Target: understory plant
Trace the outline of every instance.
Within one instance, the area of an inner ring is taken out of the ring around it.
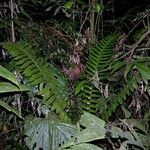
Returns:
[[[11,1],[11,14],[4,8],[9,6],[9,3],[0,3],[3,9],[0,13],[2,17],[0,20],[1,37],[4,33],[0,46],[2,55],[0,59],[2,63],[0,66],[0,110],[3,110],[0,114],[0,150],[2,145],[1,139],[6,136],[3,143],[10,143],[9,135],[14,136],[14,147],[19,149],[50,150],[102,150],[113,149],[128,150],[133,149],[138,150],[144,150],[148,149],[150,144],[149,131],[149,125],[150,113],[149,109],[150,85],[150,59],[149,55],[150,43],[149,9],[140,14],[132,21],[135,25],[129,32],[123,31],[122,26],[115,30],[111,29],[104,31],[104,25],[108,20],[103,19],[104,6],[103,1],[98,0],[87,3],[79,0],[75,1],[71,0],[67,1],[39,1],[35,0],[15,1]],[[117,21],[113,17],[113,20],[109,20],[109,25],[114,27]],[[60,13],[64,15],[59,21],[56,19],[49,19],[49,17],[59,17]],[[5,42],[10,40],[10,29],[13,42]],[[35,18],[40,16],[42,19],[38,22]],[[36,12],[40,7],[40,14]],[[16,127],[11,129],[11,124]],[[43,21],[46,17],[47,21]],[[65,18],[67,20],[61,21]],[[19,147],[15,145],[17,143]]]
[[[86,149],[88,148],[101,149],[86,142],[104,139],[111,139],[110,141],[115,138],[124,138],[127,140],[120,142],[119,147],[127,148],[128,147],[139,147],[144,149],[144,145],[147,146],[145,140],[141,137],[147,138],[147,132],[141,133],[134,130],[126,121],[119,124],[125,127],[126,132],[118,128],[113,129],[115,132],[108,129],[106,122],[99,119],[95,116],[92,116],[86,112],[82,115],[77,127],[74,125],[69,124],[71,119],[67,113],[67,109],[69,100],[68,87],[67,81],[57,69],[52,65],[46,62],[36,54],[30,44],[21,42],[15,43],[4,43],[3,46],[12,56],[16,67],[22,73],[25,80],[25,84],[31,87],[35,88],[34,95],[35,97],[39,97],[40,102],[44,107],[42,113],[46,117],[42,118],[36,118],[32,116],[25,118],[25,134],[28,136],[25,140],[28,147],[31,149],[60,149],[61,147],[73,149]],[[128,60],[127,62],[121,61],[115,61],[114,57],[115,53],[115,46],[118,35],[116,34],[112,34],[101,41],[97,46],[90,49],[89,52],[89,59],[86,68],[86,78],[84,77],[80,83],[79,81],[75,89],[75,93],[77,97],[79,97],[81,103],[80,106],[82,109],[99,116],[106,120],[113,114],[119,105],[123,104],[123,101],[130,97],[139,87],[143,83],[148,85],[149,75],[149,67],[142,64],[143,60],[148,66],[148,57],[141,59],[139,58],[132,61]],[[120,76],[116,79],[121,86],[117,89],[117,85],[113,85],[114,79],[113,75],[124,68],[122,73],[118,74],[124,78],[120,79]],[[70,144],[63,146],[63,144],[68,142],[68,140],[72,140]],[[110,137],[106,135],[111,131]],[[90,118],[95,118],[97,120],[90,120]],[[114,149],[115,145],[110,144]],[[82,127],[88,128],[83,130]],[[108,93],[110,89],[112,93]],[[134,132],[130,132],[132,128]],[[109,74],[108,73],[112,74],[112,78]],[[89,123],[89,126],[85,125]],[[89,122],[85,122],[89,120]]]

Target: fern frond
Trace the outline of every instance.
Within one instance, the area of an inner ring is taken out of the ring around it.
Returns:
[[[54,66],[47,63],[41,58],[39,58],[39,57],[32,48],[32,46],[26,43],[23,43],[20,42],[16,43],[6,43],[2,46],[13,56],[14,61],[15,59],[16,64],[20,70],[21,70],[24,75],[33,86],[37,85],[41,83],[44,85],[40,92],[43,94],[43,103],[48,105],[52,108],[51,109],[55,111],[62,116],[66,116],[64,114],[64,110],[67,105],[67,103],[66,99],[68,98],[68,94],[66,86],[67,86],[67,81],[63,78],[59,72]]]
[[[107,109],[104,109],[106,110],[102,113],[102,117],[105,121],[106,120],[111,116],[114,111],[115,113],[116,108],[123,103],[123,101],[127,99],[127,96],[130,96],[135,90],[136,89],[138,88],[138,84],[141,83],[141,79],[138,75],[134,78],[133,78],[129,81],[127,81],[127,83],[123,85],[123,87],[118,94],[114,96],[115,97],[109,100],[110,104],[107,105]]]
[[[81,100],[83,104],[83,109],[87,111],[92,113],[96,113],[100,108],[99,105],[102,98],[102,94],[101,94],[99,89],[94,86],[92,79],[94,75],[98,72],[98,77],[99,81],[97,82],[101,82],[104,79],[106,79],[106,70],[109,66],[111,62],[111,60],[113,53],[113,49],[115,48],[117,37],[118,39],[118,35],[114,34],[105,38],[98,43],[96,47],[94,47],[90,48],[89,53],[89,57],[86,68],[87,81],[83,86],[83,88],[81,96]]]
[[[96,47],[94,47],[90,48],[89,53],[89,57],[86,68],[86,73],[89,77],[93,77],[96,71],[96,69],[97,69],[102,78],[100,78],[101,81],[104,77],[105,71],[109,65],[111,61],[112,56],[114,51],[112,50],[115,48],[117,37],[118,39],[118,35],[117,34],[113,34],[113,35],[108,36],[99,42]]]

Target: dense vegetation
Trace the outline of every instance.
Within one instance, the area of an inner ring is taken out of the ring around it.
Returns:
[[[87,1],[83,0],[22,0],[2,0],[0,3],[0,91],[0,149],[9,150],[9,149],[20,150],[107,150],[146,150],[150,148],[150,99],[150,1],[132,3],[125,0],[121,1],[113,0],[106,1],[98,0],[91,0]]]

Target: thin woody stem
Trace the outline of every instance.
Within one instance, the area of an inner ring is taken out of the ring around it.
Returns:
[[[15,36],[14,23],[13,18],[14,20],[14,5],[13,0],[10,0],[11,16],[11,38],[12,42],[15,42]]]
[[[95,34],[94,30],[95,18],[95,9],[94,11],[95,8],[96,0],[91,0],[90,3],[91,7],[90,20],[91,36],[91,44],[94,44],[95,42]]]

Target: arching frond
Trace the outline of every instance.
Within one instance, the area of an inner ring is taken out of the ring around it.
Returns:
[[[33,86],[38,84],[43,83],[44,86],[43,87],[40,91],[43,97],[43,103],[49,105],[51,108],[53,110],[60,114],[61,118],[65,118],[65,114],[64,109],[65,109],[67,105],[67,101],[66,100],[68,97],[67,85],[67,81],[63,78],[59,72],[54,66],[47,63],[35,53],[35,52],[32,48],[32,46],[27,43],[24,43],[18,42],[16,43],[6,43],[2,46],[13,56],[14,61],[15,59],[16,64],[23,74]]]

